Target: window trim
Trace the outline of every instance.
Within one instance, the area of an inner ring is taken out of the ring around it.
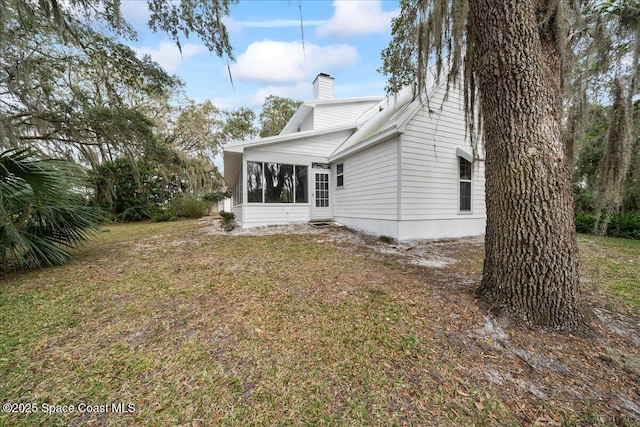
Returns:
[[[344,162],[336,164],[336,187],[337,189],[342,188],[344,188]],[[339,169],[343,169],[340,172]]]
[[[473,163],[461,156],[457,156],[458,161],[457,164],[456,173],[458,178],[457,183],[457,208],[458,214],[467,215],[473,213]],[[462,193],[461,191],[462,183],[469,183],[469,209],[462,209]],[[469,179],[461,178],[460,174],[461,170],[461,166],[463,165],[462,161],[463,161],[469,164]]]

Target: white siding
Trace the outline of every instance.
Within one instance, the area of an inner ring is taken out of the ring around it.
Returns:
[[[333,182],[332,189],[334,217],[338,220],[348,218],[391,220],[397,220],[397,192],[398,188],[397,163],[397,138],[393,138],[388,141],[376,145],[367,150],[355,154],[337,162],[332,166]],[[335,172],[337,163],[344,163],[344,188],[335,188]]]
[[[299,127],[299,131],[306,131],[313,130],[314,128],[314,116],[312,112],[310,112],[303,120],[300,125]]]
[[[244,217],[241,227],[246,228],[269,225],[278,225],[309,222],[310,217],[308,204],[279,204],[257,203],[249,203],[242,206]]]
[[[334,78],[328,75],[323,74],[319,74],[313,82],[313,99],[330,100],[334,98]]]
[[[379,101],[365,101],[358,102],[331,104],[317,104],[314,110],[314,129],[322,129],[336,127],[350,124],[356,122],[361,115],[367,110],[376,105]]]
[[[485,234],[485,222],[484,218],[465,217],[458,217],[460,218],[442,219],[419,220],[413,221],[403,221],[399,222],[399,230],[397,236],[392,236],[401,241],[420,239],[433,239],[456,238],[479,235]]]
[[[460,213],[458,192],[459,184],[458,158],[456,154],[456,147],[467,147],[471,151],[470,144],[466,136],[462,97],[458,91],[451,87],[447,101],[442,103],[443,89],[430,99],[429,109],[421,109],[407,124],[405,133],[402,137],[401,178],[401,220],[460,219],[485,219],[484,188],[484,161],[475,161],[472,166],[472,213]]]

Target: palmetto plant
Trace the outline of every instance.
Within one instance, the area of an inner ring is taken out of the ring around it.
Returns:
[[[73,163],[61,160],[41,159],[39,153],[32,149],[14,149],[0,153],[0,266],[4,273],[10,268],[32,268],[64,264],[70,257],[67,249],[77,246],[96,230],[101,213],[94,208],[86,205],[79,190],[83,185],[79,168]]]

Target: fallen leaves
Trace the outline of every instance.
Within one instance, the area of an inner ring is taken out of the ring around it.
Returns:
[[[634,408],[638,406],[638,378],[632,368],[639,352],[632,328],[638,318],[624,309],[614,315],[615,302],[603,300],[609,309],[599,309],[598,338],[552,334],[541,330],[523,330],[489,316],[476,305],[472,292],[482,268],[481,240],[420,243],[407,248],[385,248],[376,239],[339,229],[325,229],[315,234],[249,236],[202,233],[205,222],[183,221],[177,223],[116,225],[87,246],[70,266],[21,274],[2,284],[0,368],[3,375],[2,392],[6,399],[47,399],[53,403],[126,401],[137,402],[136,414],[43,419],[2,414],[0,422],[10,425],[104,423],[115,425],[265,425],[277,420],[283,424],[420,425],[582,425],[607,425],[618,421],[635,422]],[[410,265],[396,261],[404,253],[448,260],[446,265]]]

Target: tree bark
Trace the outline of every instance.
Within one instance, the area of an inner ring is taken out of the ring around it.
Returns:
[[[529,324],[537,324],[568,331],[581,327],[577,245],[574,222],[571,177],[561,135],[561,45],[552,33],[542,27],[539,20],[545,19],[547,23],[555,17],[545,13],[545,2],[538,3],[513,0],[483,0],[470,2],[470,37],[474,45],[474,74],[479,92],[486,154],[486,194],[487,222],[485,242],[486,254],[481,285],[477,291],[479,298],[494,307],[506,310]]]

